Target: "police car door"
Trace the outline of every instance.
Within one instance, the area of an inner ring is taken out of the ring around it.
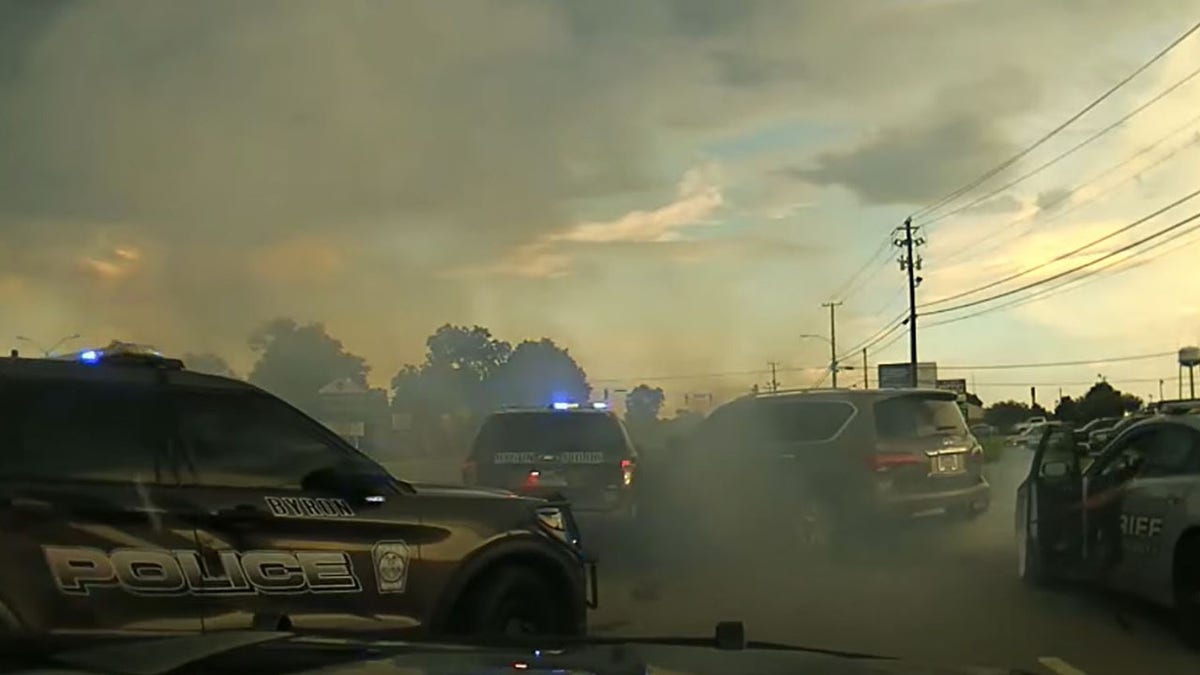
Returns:
[[[1072,430],[1066,425],[1052,423],[1044,428],[1032,461],[1029,477],[1018,490],[1018,527],[1024,526],[1026,535],[1035,543],[1044,563],[1060,573],[1073,571],[1080,562],[1083,551],[1084,518],[1080,508],[1083,492],[1079,459]]]
[[[403,492],[386,473],[319,424],[274,397],[248,390],[223,392],[179,389],[175,395],[179,437],[193,468],[185,486],[196,508],[197,538],[208,568],[193,586],[193,592],[206,596],[205,630],[252,627],[333,630],[403,629],[417,624],[420,616],[413,590],[408,587],[409,565],[416,563],[421,536],[415,498]],[[340,491],[336,476],[349,474],[355,468],[359,480],[374,481],[369,494]]]
[[[1142,439],[1144,455],[1140,468],[1127,485],[1122,502],[1119,521],[1122,538],[1121,558],[1112,577],[1113,585],[1151,600],[1166,603],[1172,598],[1174,544],[1187,525],[1186,499],[1196,484],[1200,470],[1200,434],[1187,426],[1168,422],[1160,425]]]
[[[71,380],[34,378],[24,381],[8,379],[0,387],[5,418],[0,466],[0,595],[26,628],[36,631],[121,630],[154,632],[193,631],[200,627],[199,609],[182,596],[184,584],[177,556],[195,548],[193,534],[171,506],[175,477],[166,461],[162,398],[156,394],[155,372],[149,369],[100,367]]]

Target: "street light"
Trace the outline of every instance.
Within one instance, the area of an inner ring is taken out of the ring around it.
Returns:
[[[831,339],[821,335],[815,334],[802,334],[799,336],[801,339],[808,338],[818,339],[825,342],[830,345],[830,364],[829,368],[832,375],[834,389],[837,387],[837,375],[840,370],[854,370],[853,366],[839,366],[836,354],[836,347]]]
[[[67,342],[80,338],[81,334],[75,333],[61,338],[48,349],[42,347],[40,343],[28,337],[20,335],[16,336],[16,340],[28,343],[41,352],[44,357],[49,357],[53,355],[54,351]]]

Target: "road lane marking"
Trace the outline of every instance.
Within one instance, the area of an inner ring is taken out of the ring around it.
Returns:
[[[1057,657],[1038,657],[1038,662],[1048,669],[1059,675],[1086,675],[1085,672],[1072,666],[1063,660]]]

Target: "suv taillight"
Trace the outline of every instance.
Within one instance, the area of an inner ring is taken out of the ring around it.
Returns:
[[[622,484],[629,487],[632,483],[633,474],[635,466],[634,460],[629,459],[623,459],[619,461],[622,474]]]
[[[922,464],[925,460],[922,456],[916,453],[901,453],[889,452],[887,453],[876,453],[867,456],[866,461],[869,468],[875,472],[884,472],[888,471],[894,467],[901,466]]]

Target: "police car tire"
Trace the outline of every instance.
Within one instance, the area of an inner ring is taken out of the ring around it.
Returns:
[[[1176,558],[1174,567],[1178,574],[1187,575],[1175,580],[1175,612],[1178,631],[1183,641],[1193,648],[1200,649],[1200,536],[1193,536],[1180,543],[1181,548]]]
[[[560,635],[571,632],[567,627],[568,621],[563,602],[558,599],[553,590],[534,569],[522,565],[508,565],[489,575],[476,590],[468,608],[467,629],[470,634],[481,636],[513,636],[516,628],[516,635]]]

